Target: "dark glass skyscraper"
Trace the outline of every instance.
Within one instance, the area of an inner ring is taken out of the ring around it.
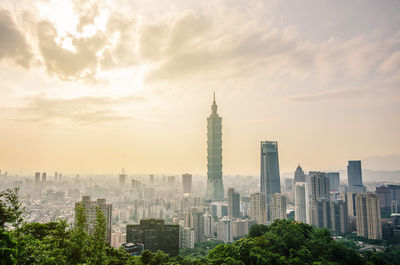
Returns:
[[[211,107],[212,111],[211,115],[207,119],[207,163],[207,177],[208,175],[207,185],[206,198],[216,201],[222,201],[224,198],[224,191],[222,177],[222,118],[218,115],[217,111],[217,107],[215,99],[215,92],[214,97],[213,103]]]
[[[347,171],[349,188],[351,192],[361,193],[364,192],[362,180],[361,161],[357,160],[355,161],[348,161]]]
[[[278,145],[276,141],[262,141],[261,144],[261,187],[260,191],[266,194],[267,200],[269,196],[275,193],[281,193],[280,184],[279,162],[278,155]]]

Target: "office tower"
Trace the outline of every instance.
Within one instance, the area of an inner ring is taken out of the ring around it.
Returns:
[[[328,179],[329,177],[330,191],[339,191],[340,179],[340,177],[339,172],[331,172],[327,173],[327,175]]]
[[[180,249],[190,248],[194,248],[195,244],[194,237],[195,239],[195,233],[193,228],[189,227],[180,227]]]
[[[280,185],[279,161],[278,156],[278,145],[276,141],[262,141],[261,144],[261,192],[266,194],[267,201],[272,194],[281,192]]]
[[[208,238],[213,236],[213,217],[208,213],[207,213],[203,216],[204,220],[204,236]]]
[[[191,193],[192,183],[192,175],[190,174],[183,174],[182,177],[182,185],[183,193],[186,194],[184,193],[189,193],[189,194]]]
[[[250,229],[252,225],[256,224],[257,223],[253,220],[246,220],[238,219],[232,222],[233,232],[233,236],[234,238],[246,236],[249,232]]]
[[[212,111],[211,115],[207,119],[207,181],[207,185],[206,198],[215,201],[220,201],[224,200],[224,192],[222,176],[222,118],[218,115],[217,111],[217,107],[215,99],[215,92],[214,97],[213,104],[211,107]]]
[[[228,205],[224,203],[216,202],[212,203],[211,204],[213,217],[220,218],[221,218],[228,215]]]
[[[393,200],[392,202],[391,200],[391,213],[394,214],[398,214],[400,211],[399,202],[397,200]]]
[[[286,212],[286,197],[282,194],[276,193],[270,196],[270,221],[273,222],[276,220],[281,219],[287,219]]]
[[[240,216],[240,194],[233,189],[234,188],[229,188],[228,191],[228,217],[232,218],[239,218]]]
[[[309,187],[307,182],[296,182],[295,187],[295,220],[298,221],[310,224],[310,216],[309,211],[310,207],[309,196]]]
[[[54,176],[56,180],[58,177],[58,172],[55,172]]]
[[[144,249],[152,252],[156,252],[159,250],[161,250],[168,254],[172,256],[177,256],[179,253],[179,225],[173,224],[170,225],[164,224],[164,220],[158,219],[144,219],[140,220],[140,224],[132,225],[127,225],[127,232],[126,239],[127,243],[139,243],[144,244]]]
[[[122,169],[121,173],[119,175],[119,184],[121,188],[125,185],[126,177],[126,175],[124,169]]]
[[[284,184],[285,182],[285,190],[287,191],[291,191],[293,187],[293,179],[287,178],[286,177]]]
[[[175,187],[176,185],[176,180],[175,176],[168,176],[168,187],[171,188]]]
[[[203,213],[199,210],[195,208],[191,208],[187,213],[186,218],[186,226],[190,227],[194,229],[194,242],[197,243],[204,242],[205,240],[204,225],[204,220]]]
[[[41,176],[40,172],[35,172],[35,184],[39,183],[40,181],[40,174]]]
[[[266,209],[266,197],[264,193],[253,193],[255,194],[251,194],[251,207],[250,214],[251,218],[257,222],[257,224],[266,224],[266,218],[267,214]]]
[[[112,205],[107,203],[106,204],[106,199],[97,199],[97,201],[91,201],[91,196],[82,196],[82,201],[75,203],[75,219],[76,217],[76,213],[78,205],[82,205],[84,207],[86,216],[86,232],[93,235],[96,222],[96,208],[98,207],[103,213],[106,220],[106,239],[109,245],[111,242],[111,232],[112,210]],[[76,224],[76,218],[75,221]]]
[[[301,182],[306,182],[305,175],[305,174],[300,165],[300,163],[296,169],[294,176],[294,183]]]
[[[380,206],[382,210],[389,210],[391,206],[391,190],[386,186],[379,186],[381,187],[376,187],[375,195],[379,198],[380,204]]]
[[[347,203],[344,201],[340,200],[338,201],[331,201],[331,207],[330,205],[331,211],[331,229],[336,232],[341,233],[347,233],[348,231],[348,220]]]
[[[358,236],[362,236],[371,239],[382,239],[382,235],[381,220],[380,216],[381,212],[380,211],[380,205],[378,197],[374,194],[370,193],[366,193],[362,194],[358,194],[355,196],[356,208],[357,233]]]
[[[320,198],[324,198],[329,200],[330,196],[330,191],[329,178],[327,177],[325,172],[309,171],[310,176],[311,190],[311,195],[312,199]]]
[[[46,182],[47,175],[46,172],[43,172],[42,175],[42,182]]]
[[[325,199],[326,198],[317,198],[311,200],[310,212],[311,218],[310,216],[310,221],[311,225],[312,225],[319,228],[325,227],[326,228],[331,228],[331,218],[330,201]]]
[[[150,175],[149,178],[149,182],[150,186],[154,186],[155,181],[154,180],[154,175]]]
[[[225,242],[233,242],[233,231],[232,220],[226,217],[223,218],[218,221],[217,226],[217,240]]]
[[[347,171],[348,179],[349,191],[352,192],[357,193],[361,193],[365,191],[363,185],[362,178],[361,161],[357,160],[358,161],[348,161]]]

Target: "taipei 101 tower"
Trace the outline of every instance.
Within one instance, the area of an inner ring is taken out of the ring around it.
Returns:
[[[208,175],[207,184],[206,199],[216,201],[220,201],[224,200],[224,191],[222,177],[222,133],[221,131],[222,127],[221,123],[222,119],[217,112],[217,107],[215,99],[215,91],[213,103],[211,107],[212,111],[211,115],[207,119],[207,177]]]

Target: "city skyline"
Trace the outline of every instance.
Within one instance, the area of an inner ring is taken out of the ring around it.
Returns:
[[[167,1],[78,1],[74,0],[44,1],[7,0],[0,3],[0,72],[2,97],[0,101],[0,147],[5,151],[0,154],[1,168],[11,172],[59,171],[64,172],[117,172],[123,167],[130,172],[144,173],[205,174],[206,154],[204,146],[206,132],[205,119],[210,95],[216,91],[224,120],[224,174],[259,174],[258,143],[266,138],[279,142],[281,172],[292,172],[298,163],[309,170],[344,169],[348,160],[385,156],[393,156],[400,161],[400,125],[397,120],[400,114],[399,78],[400,74],[400,19],[397,14],[400,4],[396,2],[359,1],[334,3],[323,1],[281,3],[274,1]],[[395,162],[381,167],[371,162],[376,169],[400,170]],[[358,10],[353,15],[347,10]]]

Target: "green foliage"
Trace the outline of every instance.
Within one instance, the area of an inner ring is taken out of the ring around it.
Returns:
[[[180,253],[182,256],[194,258],[202,258],[206,257],[209,251],[218,245],[223,244],[223,242],[221,241],[216,241],[212,240],[214,241],[208,241],[200,243],[196,243],[194,248],[192,249],[184,249],[180,250]]]
[[[16,255],[16,244],[9,233],[3,229],[1,227],[0,230],[0,265],[12,265],[16,264],[17,261],[15,257]]]
[[[262,236],[267,230],[269,228],[265,225],[260,224],[256,224],[252,226],[251,227],[249,233],[249,237],[258,237]]]
[[[91,245],[90,243],[91,249],[90,247],[91,252],[90,263],[93,264],[100,265],[105,264],[106,256],[106,219],[102,210],[98,207],[96,207],[96,221],[93,236],[91,239]]]
[[[23,212],[21,205],[22,205],[19,200],[19,188],[15,188],[13,189],[8,189],[0,193],[0,228],[5,228],[6,224],[10,224],[12,227],[17,228],[20,226],[23,220],[22,216]]]

